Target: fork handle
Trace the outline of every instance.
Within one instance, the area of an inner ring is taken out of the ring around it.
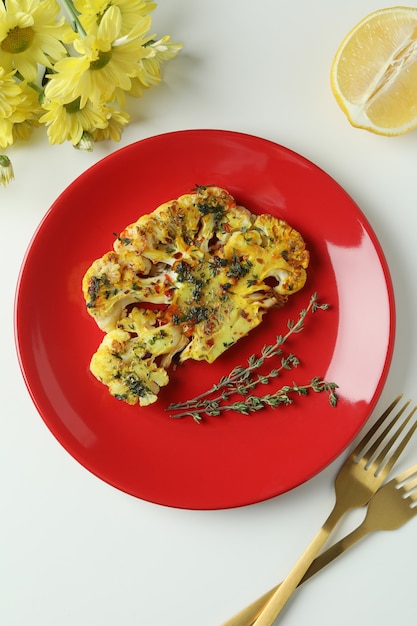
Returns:
[[[259,616],[254,622],[254,626],[271,626],[287,602],[315,558],[325,543],[331,533],[345,512],[336,505],[325,522],[287,576],[265,605]]]
[[[323,553],[316,557],[299,583],[301,585],[323,568],[339,556],[373,530],[366,526],[364,521],[362,524],[329,548]],[[222,624],[222,626],[252,626],[254,622],[261,612],[263,608],[280,586],[279,584],[271,589],[231,618]]]

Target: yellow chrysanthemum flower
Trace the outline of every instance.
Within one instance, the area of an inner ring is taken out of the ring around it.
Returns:
[[[182,48],[183,44],[170,42],[170,36],[165,36],[159,40],[151,42],[146,45],[147,55],[138,62],[137,76],[132,82],[131,94],[136,97],[140,97],[143,92],[143,88],[148,88],[159,84],[162,79],[161,66],[164,61],[174,58]]]
[[[14,141],[19,140],[27,140],[33,129],[39,126],[39,118],[42,113],[42,109],[39,103],[39,96],[37,91],[36,91],[25,82],[20,84],[21,92],[21,99],[12,117],[14,119],[14,123],[12,131]]]
[[[141,96],[144,90],[161,82],[161,64],[177,55],[183,44],[171,43],[169,35],[156,41],[156,36],[149,33],[152,24],[150,15],[158,5],[152,0],[0,0],[0,149],[9,147],[17,140],[26,140],[33,129],[44,124],[51,145],[70,141],[79,150],[92,150],[95,142],[105,140],[119,141],[124,128],[130,121],[130,115],[126,111],[126,95]],[[7,156],[0,154],[0,186],[6,186],[13,177],[13,168]]]
[[[130,116],[125,112],[118,110],[111,106],[106,106],[107,120],[107,125],[103,128],[98,128],[92,133],[94,141],[112,140],[117,142],[120,141],[123,128],[130,122]]]
[[[120,9],[122,17],[122,25],[120,35],[122,36],[130,32],[136,25],[139,17],[148,15],[158,6],[150,0],[74,0],[74,5],[80,15],[78,16],[81,23],[87,33],[92,32],[101,21],[108,8],[113,5]]]
[[[4,68],[0,66],[0,118],[7,118],[12,114],[19,103],[22,95],[20,85],[15,81],[14,77],[15,71],[7,72]]]
[[[108,125],[107,113],[104,106],[93,106],[92,101],[87,101],[84,107],[80,107],[81,98],[77,97],[74,101],[64,104],[56,100],[43,104],[43,109],[47,111],[42,116],[39,121],[47,126],[47,133],[51,144],[59,144],[69,140],[76,147],[80,142],[84,132],[90,133],[99,128],[104,128]]]
[[[14,140],[13,129],[15,122],[12,117],[4,118],[0,118],[0,147],[5,148],[13,144]]]
[[[0,147],[4,148],[9,145],[13,144],[16,138],[26,137],[29,130],[36,122],[39,111],[39,105],[37,99],[37,95],[25,82],[20,83],[16,82],[14,78],[15,71],[6,73],[4,68],[0,67]]]
[[[131,89],[131,78],[137,70],[137,63],[146,53],[146,49],[143,44],[147,41],[145,36],[150,27],[151,19],[146,16],[139,18],[135,27],[127,35],[120,37],[122,23],[121,10],[115,6],[111,6],[105,13],[95,33],[74,41],[74,48],[80,56],[68,57],[57,62],[54,69],[56,73],[49,76],[49,81],[45,89],[45,95],[50,100],[58,99],[65,103],[71,102],[80,96],[81,102],[79,106],[84,107],[89,98],[95,105],[104,99],[110,101],[116,88],[127,90]]]
[[[0,3],[0,65],[7,70],[16,69],[27,81],[36,81],[39,63],[49,68],[53,62],[65,56],[66,50],[61,40],[71,40],[72,30],[63,17],[58,19],[61,8],[56,0],[6,0]]]

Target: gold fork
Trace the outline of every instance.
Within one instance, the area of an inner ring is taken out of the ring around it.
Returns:
[[[329,548],[323,553],[316,557],[301,580],[299,585],[305,582],[328,564],[370,533],[376,531],[382,531],[395,530],[417,515],[417,506],[413,506],[417,501],[417,491],[413,491],[417,486],[417,465],[414,466],[403,472],[381,487],[370,500],[365,518],[357,528]],[[223,626],[252,626],[264,606],[278,588],[279,584],[259,598],[226,622]]]
[[[335,504],[328,518],[277,590],[272,595],[255,621],[253,626],[271,626],[287,602],[311,564],[340,520],[350,509],[366,505],[384,481],[398,459],[417,427],[416,421],[403,439],[399,438],[417,408],[414,407],[402,424],[392,433],[393,429],[411,401],[408,401],[385,427],[385,421],[403,396],[399,395],[384,412],[374,425],[365,435],[347,459],[338,474],[335,481]],[[383,431],[379,432],[384,425]]]

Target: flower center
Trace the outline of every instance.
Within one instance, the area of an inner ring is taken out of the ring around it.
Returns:
[[[64,104],[64,107],[69,114],[79,113],[80,109],[80,105],[81,97],[79,97],[74,100],[68,103]]]
[[[110,47],[110,50],[106,51],[101,51],[100,49],[99,54],[97,60],[91,62],[90,67],[91,70],[100,70],[104,68],[109,62],[111,60],[112,54],[112,50]]]
[[[6,38],[2,41],[1,45],[1,49],[6,52],[13,54],[17,54],[23,52],[28,49],[31,45],[33,41],[34,36],[34,32],[31,27],[27,27],[21,28],[17,26],[11,30],[10,30]]]

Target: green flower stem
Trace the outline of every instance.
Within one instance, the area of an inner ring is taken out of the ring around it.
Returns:
[[[37,92],[40,97],[44,92],[43,88],[31,81],[26,84]],[[17,70],[16,70],[15,74],[15,78],[22,82],[25,80],[21,73]]]
[[[37,92],[39,96],[43,95],[44,91],[42,87],[41,87],[35,83],[31,82],[28,82],[28,86],[29,86]]]
[[[65,7],[68,13],[73,24],[73,29],[79,34],[84,37],[86,36],[86,32],[83,27],[78,17],[78,13],[73,4],[72,0],[62,0],[62,3]]]

